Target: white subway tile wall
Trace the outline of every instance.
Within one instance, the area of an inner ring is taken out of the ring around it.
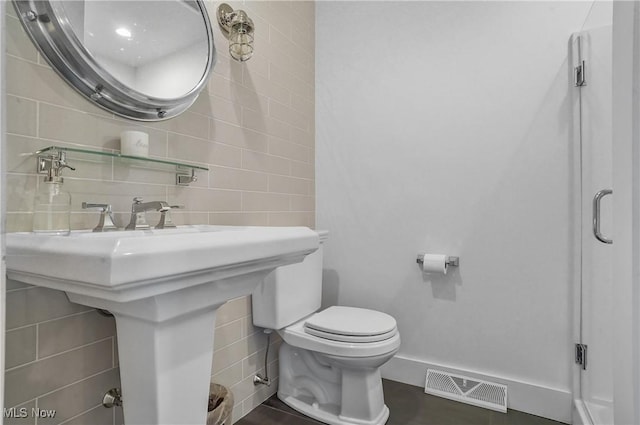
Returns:
[[[207,1],[219,59],[208,87],[189,110],[179,117],[160,123],[141,123],[124,119],[92,105],[67,85],[47,64],[25,34],[11,5],[7,7],[6,27],[7,115],[6,179],[8,231],[31,231],[33,198],[38,184],[33,151],[52,145],[118,150],[120,131],[138,129],[150,134],[150,156],[188,161],[207,166],[211,171],[198,173],[199,180],[187,188],[175,186],[173,173],[144,166],[136,166],[106,159],[70,159],[76,171],[65,172],[65,187],[72,195],[72,228],[85,230],[96,226],[98,214],[81,210],[82,201],[112,204],[119,225],[127,223],[134,195],[186,206],[172,215],[176,224],[204,224],[301,226],[315,226],[314,112],[315,3],[304,1],[275,1],[229,2],[235,8],[245,9],[256,24],[255,55],[243,65],[228,58],[227,43],[214,21],[217,3]],[[55,418],[38,419],[38,424],[119,425],[123,423],[121,409],[103,409],[100,402],[105,391],[120,385],[114,320],[86,307],[70,303],[64,293],[9,281],[7,292],[6,371],[5,407],[56,409]],[[252,325],[250,297],[230,301],[219,310],[216,326],[212,381],[228,386],[234,394],[234,423],[275,392],[277,385],[277,352],[282,340],[273,334],[267,364],[275,386],[255,388],[251,379],[256,372],[263,372],[267,336]],[[5,424],[35,424],[34,416],[5,418]]]

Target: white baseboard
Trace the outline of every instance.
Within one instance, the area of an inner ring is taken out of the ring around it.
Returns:
[[[502,377],[488,375],[472,371],[449,367],[439,364],[432,363],[419,359],[396,355],[386,364],[382,368],[382,377],[388,379],[424,388],[427,369],[431,368],[438,369],[448,372],[495,382],[508,386],[508,408],[547,418],[568,424],[572,422],[573,397],[570,391],[535,384]]]
[[[581,399],[577,399],[574,401],[573,412],[573,420],[572,425],[593,425],[593,422],[592,422],[585,406]]]

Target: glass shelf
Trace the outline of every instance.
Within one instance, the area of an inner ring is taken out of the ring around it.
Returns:
[[[195,171],[208,171],[209,169],[205,166],[175,161],[169,159],[165,159],[124,155],[116,151],[101,151],[78,148],[74,147],[50,146],[34,152],[39,156],[51,156],[58,157],[60,152],[81,154],[82,155],[108,157],[123,160],[132,161],[141,165],[145,163],[149,164],[160,165],[163,170],[176,172],[176,185],[188,185],[196,180]]]

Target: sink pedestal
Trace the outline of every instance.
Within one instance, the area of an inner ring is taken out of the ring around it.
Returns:
[[[118,330],[118,341],[124,416],[126,425],[147,425],[151,424],[166,425],[202,425],[206,423],[209,386],[211,375],[214,336],[214,328],[217,306],[209,309],[200,311],[186,317],[180,317],[160,323],[147,322],[142,319],[120,315],[116,316]]]
[[[120,372],[125,425],[204,425],[206,421],[214,342],[215,320],[217,309],[229,299],[250,294],[268,270],[190,287],[178,292],[168,293],[125,303],[109,301],[93,297],[68,293],[69,301],[107,310],[114,314],[116,321]]]

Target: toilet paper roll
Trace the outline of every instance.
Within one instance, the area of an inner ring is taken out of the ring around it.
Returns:
[[[435,273],[446,274],[448,268],[447,259],[447,255],[435,254],[425,254],[423,258],[422,268],[424,273]]]
[[[144,157],[147,157],[149,153],[149,137],[147,133],[140,131],[123,131],[120,136],[121,148],[121,153],[124,155]]]

